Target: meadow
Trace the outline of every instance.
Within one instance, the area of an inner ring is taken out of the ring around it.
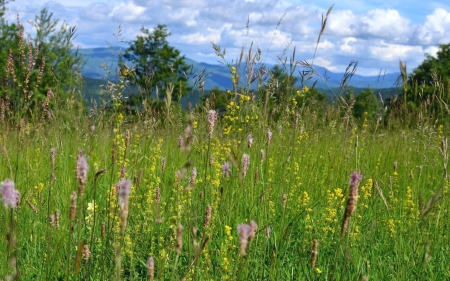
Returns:
[[[6,280],[119,280],[447,280],[450,275],[448,262],[449,228],[448,128],[427,122],[411,127],[388,129],[366,119],[360,124],[341,117],[339,108],[330,107],[321,115],[306,108],[300,113],[287,111],[276,123],[265,120],[257,102],[245,95],[229,101],[227,114],[221,115],[210,109],[171,112],[171,118],[159,119],[147,115],[127,116],[117,101],[115,112],[109,114],[85,113],[75,100],[68,100],[53,118],[16,127],[5,121],[2,126],[1,174],[3,190],[13,182],[20,195],[17,200],[7,201],[3,192],[1,255],[1,276]],[[345,211],[350,200],[357,210]],[[343,227],[344,217],[349,225]]]
[[[403,106],[388,112],[380,100],[380,115],[363,114],[362,119],[352,116],[353,102],[338,97],[333,104],[319,103],[309,96],[311,89],[307,87],[277,97],[275,84],[268,85],[258,95],[240,83],[235,68],[230,66],[235,88],[226,92],[226,111],[218,111],[212,95],[196,106],[183,109],[173,99],[169,88],[160,108],[143,103],[139,111],[131,111],[123,95],[129,85],[125,76],[105,84],[104,90],[110,101],[106,107],[86,107],[79,94],[81,87],[65,95],[48,93],[47,98],[31,108],[26,95],[13,112],[3,100],[0,114],[1,130],[0,170],[2,207],[0,211],[0,280],[450,280],[449,245],[449,134],[448,112],[433,116],[433,105],[426,100],[412,111]],[[27,89],[25,84],[19,85],[18,90]]]

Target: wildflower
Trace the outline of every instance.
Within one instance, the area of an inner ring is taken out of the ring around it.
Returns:
[[[190,182],[192,186],[195,186],[196,182],[197,173],[197,169],[194,167],[191,172],[191,182]]]
[[[267,138],[267,145],[271,145],[270,144],[272,138],[272,134],[273,135],[270,129],[269,128],[266,134]]]
[[[51,176],[51,178],[55,181],[56,181],[56,177],[54,173],[55,157],[56,150],[55,148],[51,148],[50,150],[51,166],[52,171]]]
[[[254,135],[250,134],[248,136],[248,148],[250,148],[252,146],[253,142],[254,138],[253,140],[253,136]]]
[[[60,226],[60,219],[61,213],[59,209],[57,209],[55,213],[56,221],[56,229],[59,230]]]
[[[5,209],[9,206],[12,208],[16,208],[17,207],[17,203],[20,198],[20,193],[14,188],[15,184],[10,180],[9,179],[5,179],[5,181],[0,184],[1,185],[1,189],[2,199]]]
[[[260,163],[262,164],[264,162],[265,156],[265,152],[262,148],[261,150],[260,155]]]
[[[358,197],[358,187],[359,183],[362,179],[362,177],[359,173],[355,172],[353,172],[350,182],[350,190],[348,199],[344,216],[343,223],[342,221],[341,236],[343,236],[344,235],[347,229],[350,218],[353,214],[356,208],[356,205]]]
[[[49,223],[51,228],[54,226],[55,218],[54,214],[51,214],[49,218]]]
[[[90,258],[91,254],[90,250],[89,249],[89,245],[85,244],[83,248],[83,252],[82,255],[83,259],[87,261]]]
[[[278,127],[278,131],[281,136],[282,133],[282,125],[279,125]]]
[[[242,174],[243,172],[243,177],[245,177],[249,167],[250,161],[250,156],[248,154],[244,154],[242,160],[243,167]]]
[[[132,184],[130,180],[124,180],[126,179],[119,181],[118,200],[118,201],[121,211],[120,229],[122,234],[124,233],[127,222],[128,212],[128,201],[129,195],[131,191],[131,186]]]
[[[216,111],[214,110],[209,110],[208,123],[209,121],[209,137],[211,140],[214,128],[214,124],[216,117]]]
[[[253,240],[254,236],[255,238],[256,232],[258,227],[255,221],[252,220],[250,223],[251,231],[249,237],[250,241]]]
[[[311,267],[314,268],[315,268],[316,263],[318,254],[318,241],[319,240],[315,239],[313,241],[311,253]],[[320,273],[319,271],[318,273]]]
[[[147,261],[147,265],[148,271],[147,275],[149,280],[152,281],[154,277],[154,257],[150,257]]]
[[[166,163],[166,157],[162,157],[161,160],[161,170],[164,174]]]
[[[224,164],[222,166],[222,173],[223,177],[226,177],[231,175],[231,171],[230,164],[229,162],[224,162]]]
[[[246,256],[246,252],[248,243],[252,241],[256,234],[257,228],[257,224],[253,220],[248,224],[241,224],[237,226],[237,231],[239,235],[240,253],[241,256]]]
[[[251,229],[250,225],[244,224],[240,224],[239,226],[238,224],[237,230],[239,235],[240,253],[241,256],[246,256],[247,253],[246,252],[248,241],[249,236],[251,231]]]
[[[176,252],[178,255],[181,254],[182,246],[182,236],[183,226],[181,224],[178,226],[177,233],[177,237]]]
[[[207,207],[204,218],[204,223],[203,225],[205,229],[208,227],[211,219],[212,208],[211,206],[207,206]]]
[[[184,142],[184,138],[181,136],[179,136],[178,139],[178,146],[180,149],[184,149],[185,145]]]
[[[80,195],[84,194],[84,192],[87,180],[88,169],[89,167],[86,158],[83,156],[79,156],[77,162],[77,171],[76,176],[79,182],[79,193]]]
[[[131,191],[131,186],[132,184],[130,180],[126,180],[124,179],[119,182],[118,196],[119,204],[120,205],[128,204],[128,198]]]
[[[268,225],[265,230],[266,234],[266,238],[269,239],[270,237],[271,229]]]
[[[193,138],[192,127],[188,124],[185,129],[185,135],[187,142],[188,146],[190,144]]]
[[[75,219],[76,211],[76,202],[77,196],[75,191],[73,191],[70,197],[71,201],[70,210],[70,221],[73,221]]]

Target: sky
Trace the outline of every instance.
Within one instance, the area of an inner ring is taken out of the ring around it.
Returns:
[[[225,59],[229,62],[237,60],[243,46],[247,53],[252,42],[254,51],[258,47],[261,51],[261,61],[271,64],[279,63],[279,58],[291,58],[295,46],[296,61],[312,61],[321,25],[322,16],[334,4],[318,47],[314,63],[334,72],[344,72],[348,64],[356,59],[359,63],[357,74],[368,76],[377,75],[381,72],[392,73],[398,72],[399,60],[405,61],[410,72],[425,59],[425,54],[436,55],[439,44],[450,44],[450,2],[446,0],[369,0],[231,0],[111,0],[107,1],[73,0],[16,0],[8,4],[7,18],[8,22],[15,22],[18,13],[27,33],[34,34],[33,28],[27,21],[32,20],[43,7],[47,7],[54,17],[65,21],[71,26],[77,26],[77,36],[73,43],[80,48],[106,47],[108,42],[114,46],[128,47],[125,42],[133,41],[140,33],[141,26],[151,30],[159,24],[166,24],[170,30],[169,43],[190,59],[214,64],[222,60],[215,55],[211,42],[227,49]]]

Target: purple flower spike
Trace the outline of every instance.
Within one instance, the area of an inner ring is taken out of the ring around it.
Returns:
[[[2,199],[5,209],[9,206],[12,208],[16,208],[17,206],[18,199],[20,198],[20,193],[14,188],[15,184],[10,180],[5,178],[5,182],[1,182],[1,189]]]

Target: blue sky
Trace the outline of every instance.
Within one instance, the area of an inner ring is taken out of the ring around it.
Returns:
[[[8,5],[8,21],[14,22],[18,12],[27,32],[33,33],[32,27],[26,22],[34,17],[42,7],[48,7],[55,17],[65,20],[69,25],[76,25],[78,32],[75,44],[82,48],[106,46],[106,41],[115,44],[116,38],[112,35],[117,33],[120,25],[122,29],[122,39],[126,41],[133,40],[140,32],[140,27],[152,28],[159,24],[167,24],[172,34],[168,41],[187,57],[201,62],[216,63],[218,59],[215,55],[210,42],[214,42],[227,50],[226,57],[228,61],[234,60],[238,57],[242,47],[247,47],[252,43],[260,48],[266,63],[276,63],[279,56],[285,54],[291,56],[294,45],[296,49],[296,59],[311,61],[320,27],[321,16],[334,4],[325,32],[318,47],[315,63],[336,72],[343,72],[350,61],[359,60],[358,75],[377,75],[381,70],[389,73],[398,72],[399,59],[405,61],[410,71],[421,63],[425,57],[425,52],[435,56],[438,45],[450,43],[450,5],[448,1],[402,0],[383,1],[379,0],[366,1],[354,0],[339,1],[323,0],[181,0],[113,0],[107,1],[73,0],[17,0]],[[277,24],[282,17],[281,25],[277,28]],[[249,18],[249,30],[245,29]]]

